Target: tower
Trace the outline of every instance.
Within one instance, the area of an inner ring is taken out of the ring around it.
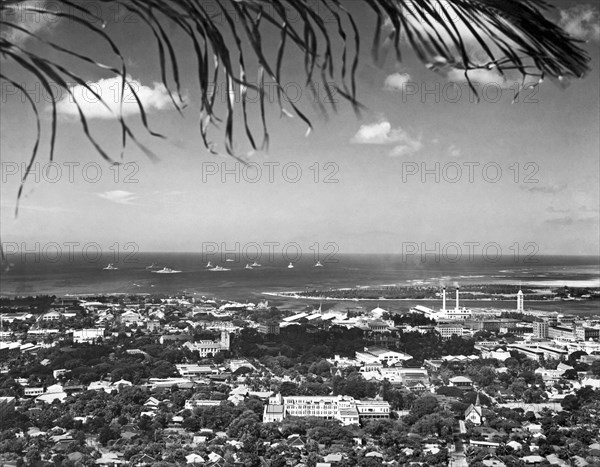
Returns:
[[[517,312],[523,312],[524,310],[524,295],[522,291],[523,290],[519,290],[517,294]]]
[[[459,288],[457,285],[456,290],[456,301],[455,310],[458,314],[459,310]]]
[[[446,311],[446,289],[447,288],[443,287],[442,292],[443,303],[442,304],[442,311]]]
[[[230,348],[230,336],[228,331],[224,330],[222,331],[221,332],[221,337],[220,342],[221,350],[229,350]]]

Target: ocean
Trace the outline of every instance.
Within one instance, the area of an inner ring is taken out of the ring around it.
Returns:
[[[233,262],[217,255],[210,257],[212,263],[230,270],[213,272],[206,268],[207,255],[199,253],[137,253],[128,258],[122,257],[114,261],[115,270],[105,270],[109,258],[90,261],[76,255],[56,262],[42,261],[34,256],[13,256],[8,258],[11,265],[8,271],[3,270],[0,276],[0,294],[4,296],[49,294],[58,296],[108,294],[185,294],[243,301],[269,299],[272,304],[287,302],[310,303],[310,300],[283,299],[264,295],[265,292],[301,291],[305,290],[385,285],[427,285],[452,287],[456,285],[477,284],[521,284],[553,287],[570,286],[600,287],[600,264],[598,257],[541,256],[528,261],[518,261],[508,258],[492,261],[480,257],[455,262],[439,261],[432,257],[424,261],[408,260],[401,255],[359,255],[339,254],[335,258],[323,261],[323,267],[315,267],[314,259],[306,257],[294,262],[294,268],[288,268],[288,262],[281,258],[272,261],[260,260],[261,266],[246,270],[247,259],[232,256]],[[562,311],[573,308],[600,313],[598,301],[590,302],[539,302],[539,309]],[[386,300],[386,308],[405,309],[411,302]],[[152,264],[157,266],[154,271],[166,267],[182,272],[171,274],[158,274],[146,268]],[[487,302],[488,306],[514,308],[513,303]],[[463,306],[482,306],[482,302],[473,303],[465,301]],[[360,302],[360,306],[371,306],[371,303]],[[358,306],[355,301],[347,306]]]

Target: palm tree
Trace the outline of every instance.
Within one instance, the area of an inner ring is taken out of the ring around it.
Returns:
[[[357,13],[347,0],[123,0],[98,0],[96,5],[121,8],[147,27],[154,37],[161,78],[173,105],[179,112],[184,107],[179,63],[182,58],[166,29],[175,28],[186,37],[193,48],[199,88],[199,128],[205,147],[212,152],[217,152],[209,134],[209,128],[224,124],[225,147],[228,154],[237,158],[233,147],[235,101],[228,98],[223,119],[218,116],[218,104],[210,86],[223,76],[227,89],[237,86],[241,91],[241,110],[245,136],[253,148],[268,146],[269,136],[265,105],[264,83],[267,78],[275,84],[277,105],[283,115],[296,115],[311,129],[311,119],[287,98],[291,111],[285,110],[286,92],[281,80],[284,59],[292,54],[303,59],[306,88],[316,93],[315,83],[321,83],[328,94],[335,93],[350,103],[357,112],[361,110],[356,83],[356,75],[362,41],[359,31]],[[391,47],[401,61],[401,45],[407,43],[427,67],[437,70],[461,70],[474,91],[469,75],[477,70],[488,70],[499,74],[518,73],[524,85],[539,82],[546,76],[560,80],[570,77],[582,77],[588,69],[589,58],[576,41],[543,15],[551,7],[541,0],[362,0],[361,4],[373,14],[374,34],[371,49],[376,62],[383,44]],[[51,104],[49,159],[53,161],[57,122],[56,100],[50,86],[57,85],[75,99],[83,131],[100,156],[111,163],[117,163],[90,134],[88,122],[69,85],[74,82],[86,89],[110,110],[104,100],[77,71],[68,68],[60,58],[75,60],[117,77],[120,83],[121,110],[115,117],[120,124],[122,149],[129,139],[151,157],[155,157],[151,150],[140,142],[122,115],[123,94],[128,87],[138,106],[142,124],[153,137],[164,137],[150,129],[144,106],[129,80],[127,62],[117,43],[105,29],[106,21],[90,4],[69,0],[52,1],[53,8],[23,0],[2,0],[0,4],[0,52],[2,58],[32,75],[53,98]],[[117,66],[102,63],[79,53],[74,45],[64,46],[47,39],[24,23],[12,20],[15,9],[26,14],[40,14],[60,20],[68,19],[84,27],[93,39],[109,46]],[[37,117],[37,137],[17,198],[17,210],[24,183],[38,153],[41,131],[40,111],[34,97],[12,77],[1,71],[0,78],[22,92]],[[258,109],[262,130],[261,145],[251,128],[247,97],[249,89],[260,97]],[[279,33],[276,59],[267,57],[263,32],[273,28]],[[53,51],[52,58],[41,56],[35,47],[41,44]],[[329,104],[319,104],[320,111],[336,110],[335,99]],[[250,71],[258,71],[257,83],[248,77]],[[323,20],[323,11],[333,19],[333,26]]]

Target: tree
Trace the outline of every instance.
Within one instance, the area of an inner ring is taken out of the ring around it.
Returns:
[[[600,377],[600,360],[597,360],[593,362],[590,367],[590,370],[594,376],[599,377]]]
[[[295,383],[287,381],[281,384],[279,388],[279,393],[284,397],[288,396],[297,395],[298,391],[298,387]]]
[[[260,145],[247,112],[247,89],[256,92],[261,104],[258,108],[263,148],[269,143],[268,123],[264,107],[267,97],[263,86],[267,79],[274,82],[278,106],[283,114],[294,114],[311,129],[311,121],[288,97],[282,81],[281,69],[285,59],[298,59],[304,65],[302,80],[312,92],[317,92],[316,83],[330,95],[335,93],[350,103],[357,111],[361,109],[356,88],[356,75],[360,40],[357,19],[370,16],[374,19],[375,33],[372,49],[377,64],[383,43],[392,44],[397,58],[401,60],[401,44],[406,42],[429,68],[440,71],[456,70],[463,73],[471,85],[470,76],[479,70],[518,73],[524,79],[580,77],[588,70],[589,58],[572,37],[545,17],[542,10],[549,7],[524,0],[506,2],[483,0],[426,0],[417,2],[370,0],[358,9],[350,8],[341,0],[261,2],[246,0],[207,1],[151,0],[133,3],[126,0],[112,0],[112,7],[117,7],[150,29],[156,42],[162,78],[173,106],[179,110],[184,107],[178,63],[188,56],[173,46],[172,38],[176,31],[186,37],[198,66],[200,133],[206,148],[213,153],[217,152],[208,130],[217,126],[221,105],[211,94],[211,87],[222,72],[228,88],[238,86],[242,88],[243,125],[248,142],[255,150]],[[52,116],[50,128],[49,159],[53,159],[57,120],[56,105],[61,93],[51,93],[51,84],[58,86],[74,98],[68,83],[76,82],[108,108],[107,99],[87,84],[82,72],[72,61],[110,73],[120,89],[119,102],[123,102],[126,91],[131,93],[142,111],[142,104],[128,77],[127,62],[112,31],[106,28],[106,18],[86,5],[68,0],[56,0],[57,8],[40,8],[44,14],[59,20],[69,11],[78,24],[89,33],[90,39],[109,46],[117,64],[101,63],[77,53],[76,46],[61,46],[40,35],[37,29],[5,21],[3,27],[11,32],[2,36],[0,53],[5,60],[31,73],[51,95]],[[234,115],[237,111],[234,100],[226,100],[224,121],[226,153],[234,156]],[[138,138],[125,120],[121,106],[117,116],[121,132],[122,149],[129,139],[152,159],[156,157]],[[23,9],[21,13],[41,11],[23,0],[0,3],[0,16],[11,19],[17,8]],[[35,112],[37,123],[41,123],[35,94],[3,73],[0,78],[22,92]],[[270,58],[261,34],[272,27],[281,39],[276,58]],[[38,48],[17,39],[24,36],[68,56],[69,60],[39,55]],[[111,163],[115,161],[93,137],[82,114],[80,116],[85,135],[103,158]],[[344,67],[334,67],[334,56],[343,51]],[[151,136],[163,136],[152,131],[143,111],[142,123]],[[252,82],[248,76],[258,68],[259,83]],[[32,163],[37,155],[37,143],[31,157]],[[333,21],[333,28],[325,20],[325,15]],[[320,105],[321,112],[326,112],[325,104]],[[286,101],[292,112],[284,109]],[[300,57],[291,55],[292,48]],[[329,104],[335,110],[335,100]]]
[[[426,394],[421,397],[414,402],[410,410],[409,415],[410,419],[413,423],[426,415],[431,414],[437,410],[439,406],[436,396]]]
[[[575,395],[570,394],[565,397],[561,402],[561,405],[565,411],[572,411],[576,410],[580,407],[580,403],[578,399]]]

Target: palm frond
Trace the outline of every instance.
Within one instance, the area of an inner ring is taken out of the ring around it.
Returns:
[[[135,16],[151,33],[155,43],[161,78],[174,108],[181,113],[183,106],[180,57],[167,31],[169,27],[180,31],[191,45],[196,65],[196,80],[199,87],[199,129],[205,147],[211,152],[217,153],[209,131],[224,122],[225,151],[236,158],[235,99],[227,98],[223,118],[212,87],[222,72],[229,92],[237,85],[241,91],[241,112],[245,136],[252,148],[256,149],[258,139],[251,127],[247,91],[253,89],[259,96],[258,110],[262,127],[262,147],[268,147],[269,136],[264,85],[267,78],[274,83],[281,116],[295,115],[306,124],[308,134],[313,126],[310,119],[288,96],[281,76],[285,58],[300,56],[303,61],[305,86],[315,94],[317,82],[331,97],[331,87],[351,105],[357,113],[361,110],[356,83],[356,76],[362,45],[355,6],[344,0],[218,0],[216,13],[208,8],[209,0],[98,0],[101,5],[121,6]],[[371,49],[376,62],[383,43],[392,44],[398,60],[402,59],[402,47],[407,44],[426,65],[433,69],[442,66],[463,70],[470,83],[469,72],[479,69],[495,70],[500,74],[518,71],[524,83],[529,76],[541,80],[545,76],[560,79],[583,76],[588,69],[590,59],[577,42],[543,15],[552,7],[540,0],[364,0],[367,9],[373,14],[374,35]],[[118,45],[105,30],[103,20],[84,5],[72,0],[58,0],[53,3],[81,13],[82,17],[38,6],[34,7],[24,1],[4,0],[0,3],[0,29],[18,31],[64,55],[113,74],[121,83],[119,123],[122,135],[122,153],[129,138],[150,157],[156,156],[135,137],[122,112],[124,91],[128,86],[138,105],[143,126],[153,136],[164,137],[150,129],[144,106],[129,82],[125,58]],[[120,65],[107,65],[75,51],[76,47],[57,44],[8,19],[13,8],[75,21],[93,36],[107,44]],[[68,81],[72,80],[94,92],[81,77],[58,62],[37,55],[25,45],[19,45],[6,33],[0,39],[0,54],[32,75],[46,88],[55,83],[70,93]],[[84,133],[100,155],[111,163],[117,163],[93,137],[85,116],[75,99]],[[278,31],[280,39],[275,59],[269,58],[262,34],[267,27]],[[54,158],[56,131],[56,102],[53,100],[49,158]],[[319,112],[336,111],[335,99],[315,99]],[[473,42],[486,59],[476,58],[470,52]],[[249,70],[258,69],[258,84],[250,82]],[[30,159],[30,167],[38,154],[39,134]],[[27,97],[38,117],[38,110],[27,90],[19,88]],[[329,12],[333,20],[333,28],[318,12]],[[3,74],[0,78],[14,85],[15,79]],[[215,14],[225,20],[217,25]],[[101,96],[96,95],[100,104],[106,104]]]

